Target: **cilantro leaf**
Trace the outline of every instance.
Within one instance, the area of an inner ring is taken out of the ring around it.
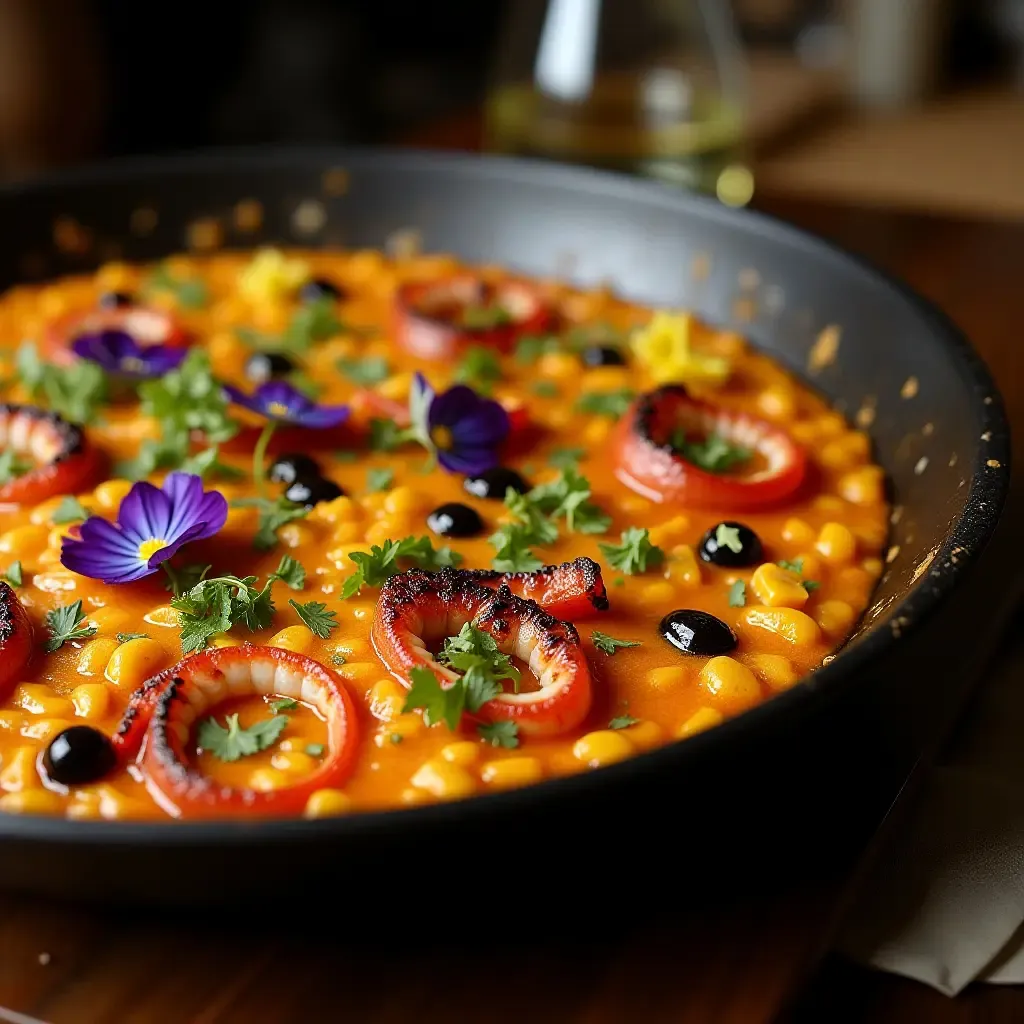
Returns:
[[[83,625],[82,601],[80,599],[71,604],[54,609],[46,613],[45,619],[49,635],[44,644],[44,648],[47,653],[52,653],[59,649],[65,642],[92,637],[98,632],[95,626]]]
[[[204,480],[213,476],[217,476],[227,479],[240,479],[246,476],[245,472],[219,460],[219,446],[213,445],[193,455],[188,455],[179,462],[177,467],[180,471],[200,476]]]
[[[269,551],[278,544],[278,530],[287,523],[303,518],[309,514],[310,508],[297,504],[282,496],[275,499],[261,498],[242,498],[234,501],[234,507],[255,507],[258,511],[257,530],[253,537],[253,547],[260,551]]]
[[[553,467],[560,470],[571,469],[576,469],[579,463],[587,454],[586,449],[582,448],[562,448],[553,450],[548,457],[548,463]]]
[[[356,385],[365,387],[379,383],[387,379],[391,373],[387,359],[382,357],[365,357],[360,359],[338,359],[335,365],[339,371]]]
[[[776,563],[780,568],[798,575],[802,574],[803,568],[803,558],[798,558],[791,561],[785,560],[780,560]]]
[[[528,335],[519,337],[514,353],[515,361],[522,365],[527,365],[536,361],[543,355],[559,351],[561,347],[558,337],[551,335],[542,336]]]
[[[394,470],[388,467],[381,468],[371,468],[367,470],[366,481],[367,490],[372,493],[375,492],[386,491],[392,487],[394,480]]]
[[[109,399],[109,379],[97,364],[87,360],[77,360],[68,367],[60,367],[42,360],[34,344],[26,341],[20,346],[16,358],[16,368],[21,382],[32,397],[45,399],[49,408],[71,422],[86,424],[94,422],[97,418],[99,410]]]
[[[513,721],[498,721],[493,723],[477,725],[477,731],[479,736],[493,746],[509,749],[513,749],[519,746],[518,727]]]
[[[258,721],[248,728],[240,727],[238,714],[232,714],[225,717],[226,726],[221,726],[212,715],[200,723],[197,734],[198,746],[220,760],[227,762],[232,762],[270,747],[285,729],[289,720],[288,716],[280,715]]]
[[[608,728],[612,730],[617,730],[627,728],[641,721],[627,714],[623,714],[612,718],[608,724]]]
[[[20,457],[11,447],[0,453],[0,484],[5,484],[18,477],[23,475],[33,469],[35,464],[30,460]]]
[[[296,709],[299,706],[298,701],[293,698],[280,698],[270,702],[270,706],[272,713],[276,715],[283,711]]]
[[[148,634],[141,632],[128,632],[120,633],[120,632],[116,634],[117,642],[122,644],[134,639],[148,638]]]
[[[462,625],[459,635],[445,639],[438,660],[458,671],[465,673],[484,664],[488,673],[498,682],[504,679],[512,680],[517,690],[522,675],[512,663],[510,657],[500,651],[493,636],[467,622]],[[471,700],[467,701],[470,710],[474,711],[494,693],[477,703]]]
[[[21,560],[15,560],[3,573],[3,578],[11,585],[16,587],[22,585],[23,581],[23,570]]]
[[[535,487],[525,496],[527,501],[552,518],[564,517],[569,531],[590,534],[606,532],[611,523],[611,517],[590,501],[591,489],[589,481],[571,466],[562,470],[556,479]]]
[[[306,570],[298,560],[288,555],[283,555],[278,566],[270,576],[271,580],[278,579],[285,583],[288,587],[294,590],[300,590],[304,587],[306,576]]]
[[[344,600],[360,593],[363,586],[378,586],[400,571],[399,559],[405,559],[423,568],[432,570],[443,567],[458,567],[463,558],[447,546],[435,550],[428,537],[408,536],[396,542],[387,538],[381,546],[373,545],[369,553],[356,551],[350,553],[348,557],[357,566],[357,571],[344,582],[341,595]]]
[[[201,308],[207,304],[208,296],[206,285],[202,279],[187,277],[175,277],[166,264],[160,264],[143,284],[143,292],[148,294],[164,292],[172,294],[180,306],[191,309]]]
[[[173,566],[171,561],[162,563],[162,567],[168,578],[164,588],[168,590],[175,596],[179,596],[195,587],[205,576],[212,566],[208,564],[192,563],[178,567]]]
[[[324,756],[325,748],[324,744],[316,743],[311,743],[306,745],[305,752],[308,756],[316,758]]]
[[[492,389],[492,384],[502,378],[502,370],[500,360],[492,349],[482,346],[470,346],[456,368],[453,377],[454,381],[467,384],[483,394],[489,394]]]
[[[544,563],[534,555],[530,549],[530,532],[528,527],[518,523],[509,523],[501,526],[489,539],[489,543],[497,549],[491,566],[499,572],[531,572],[542,567]]]
[[[648,566],[656,566],[664,560],[664,551],[650,542],[648,530],[632,527],[622,532],[620,545],[600,544],[600,549],[610,564],[616,569],[628,575],[641,573],[647,570]]]
[[[614,655],[617,649],[637,647],[641,646],[641,642],[618,639],[599,631],[595,630],[590,634],[595,647],[610,656]]]
[[[726,548],[734,553],[739,554],[743,552],[743,544],[740,537],[739,528],[731,526],[725,523],[719,523],[716,529],[715,536],[716,545],[721,548]]]
[[[90,513],[79,501],[75,496],[65,495],[51,516],[52,522],[57,525],[83,520],[89,517]]]
[[[447,689],[443,688],[433,672],[421,666],[416,666],[409,673],[410,687],[402,711],[406,713],[415,709],[422,709],[424,721],[429,727],[443,720],[452,732],[458,727],[465,704],[465,689],[461,686],[453,686]]]
[[[728,603],[729,607],[743,607],[746,603],[746,583],[742,580],[737,580],[729,587],[728,598]]]
[[[598,392],[584,392],[577,401],[575,408],[579,412],[605,416],[617,419],[623,416],[629,408],[635,396],[634,392],[629,389],[619,389],[614,391]]]
[[[369,429],[370,433],[369,442],[370,448],[377,451],[391,451],[402,445],[406,439],[404,433],[393,421],[375,418],[370,420]]]
[[[461,323],[463,327],[472,330],[488,329],[510,323],[512,318],[509,312],[503,307],[499,305],[484,305],[468,305],[463,308],[461,315]]]
[[[200,579],[189,591],[177,592],[170,604],[178,611],[183,654],[204,649],[212,636],[228,631],[233,625],[241,624],[254,632],[267,628],[271,623],[275,608],[271,592],[272,585],[277,576],[271,573],[262,589],[256,589],[256,576],[243,577],[225,576]]]
[[[751,450],[732,444],[719,434],[710,434],[705,439],[688,440],[684,431],[677,429],[671,441],[672,448],[686,460],[708,472],[715,473],[726,473],[748,461],[752,455]]]
[[[295,610],[304,624],[316,635],[321,638],[326,638],[338,627],[337,614],[334,610],[328,610],[325,602],[311,601],[300,604],[293,599],[289,599],[289,603]]]
[[[302,305],[294,312],[282,339],[286,347],[298,351],[306,351],[318,342],[324,341],[344,331],[347,327],[336,315],[334,300],[329,295],[322,298]]]
[[[558,538],[558,527],[547,517],[539,502],[509,486],[506,490],[505,503],[516,523],[523,527],[523,537],[529,545],[544,545],[554,543]]]

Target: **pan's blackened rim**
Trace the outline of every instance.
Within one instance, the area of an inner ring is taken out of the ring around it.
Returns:
[[[84,847],[151,845],[167,848],[225,845],[240,849],[258,841],[282,844],[373,839],[388,843],[390,837],[459,824],[474,816],[489,820],[534,812],[539,804],[568,802],[601,788],[679,770],[683,759],[698,759],[713,746],[743,744],[744,737],[783,717],[792,722],[809,714],[841,686],[856,686],[862,675],[943,603],[989,540],[1005,503],[1010,481],[1009,425],[1002,399],[984,363],[951,320],[936,307],[870,261],[842,250],[830,241],[764,213],[729,208],[712,199],[669,189],[659,184],[597,170],[522,159],[427,151],[317,147],[278,150],[232,149],[114,161],[0,186],[0,205],[43,195],[81,197],[88,189],[97,207],[110,190],[129,188],[143,206],[159,183],[197,173],[220,178],[237,178],[239,200],[253,195],[260,177],[291,172],[310,181],[335,168],[343,168],[353,183],[347,194],[357,193],[361,178],[375,181],[381,172],[396,172],[436,183],[437,203],[460,201],[460,180],[492,180],[511,190],[535,190],[540,194],[584,194],[595,199],[613,200],[675,219],[686,216],[727,231],[733,228],[807,253],[821,266],[871,277],[873,287],[889,292],[914,311],[936,347],[952,362],[971,399],[979,440],[972,451],[967,493],[959,514],[946,533],[928,573],[874,621],[872,628],[801,684],[716,727],[678,743],[642,753],[594,773],[580,773],[513,790],[400,810],[318,819],[266,819],[250,822],[77,822],[42,816],[0,814],[0,836]],[[277,199],[294,193],[295,181],[275,183]],[[69,200],[66,214],[80,213]],[[900,621],[899,637],[890,627]],[[267,240],[254,235],[249,244]]]

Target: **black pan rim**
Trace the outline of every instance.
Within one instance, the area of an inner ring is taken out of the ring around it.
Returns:
[[[845,685],[855,685],[858,674],[921,624],[945,600],[984,547],[998,523],[1010,486],[1010,430],[1002,398],[984,363],[955,324],[940,309],[881,268],[825,238],[758,211],[730,209],[709,198],[675,191],[664,185],[597,170],[524,159],[401,148],[318,147],[232,148],[113,160],[0,186],[0,201],[86,185],[116,185],[119,179],[143,175],[162,177],[194,171],[247,173],[299,166],[319,168],[386,166],[456,176],[490,176],[521,184],[562,186],[657,206],[729,225],[740,221],[744,228],[811,251],[818,257],[870,277],[912,308],[970,385],[980,438],[970,467],[968,491],[962,513],[947,532],[928,573],[912,585],[903,599],[880,614],[869,632],[793,688],[708,732],[644,753],[604,769],[546,781],[520,789],[408,809],[367,812],[331,818],[192,822],[156,821],[128,822],[72,821],[62,818],[0,813],[0,838],[91,847],[122,844],[176,848],[263,843],[291,844],[373,837],[460,824],[460,820],[528,813],[532,804],[573,798],[598,786],[671,769],[684,750],[697,755],[712,744],[743,743],[743,736],[775,716],[798,717]],[[980,434],[990,437],[981,450]]]

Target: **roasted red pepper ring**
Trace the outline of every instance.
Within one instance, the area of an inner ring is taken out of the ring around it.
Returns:
[[[13,589],[5,582],[0,582],[0,699],[5,699],[24,676],[24,671],[33,653],[33,628],[25,610]]]
[[[57,364],[66,365],[77,359],[71,347],[76,338],[85,334],[96,334],[108,331],[120,331],[130,335],[138,346],[162,345],[177,348],[189,346],[190,338],[184,326],[172,312],[153,307],[135,305],[108,309],[97,308],[70,313],[50,323],[43,334],[43,348],[46,355]]]
[[[303,655],[279,648],[248,645],[214,649],[195,654],[147,681],[132,696],[112,742],[120,757],[126,760],[138,756],[149,793],[169,815],[184,819],[220,817],[280,817],[302,814],[311,795],[319,789],[342,787],[352,770],[357,752],[358,734],[355,706],[342,681],[322,664]],[[227,698],[272,694],[304,701],[316,708],[327,724],[328,750],[320,767],[296,784],[268,791],[233,788],[222,784],[193,768],[185,749],[195,723]]]
[[[0,504],[38,503],[55,495],[79,493],[92,485],[101,470],[102,462],[98,452],[88,443],[82,430],[54,413],[31,406],[0,404],[0,450],[12,450],[16,455],[34,464],[34,468],[0,486]]]
[[[502,573],[494,570],[464,570],[465,574],[482,585],[493,588],[506,585],[514,596],[535,602],[551,615],[573,621],[583,619],[608,609],[609,603],[600,565],[590,558],[580,557],[571,562],[545,566],[533,572]]]
[[[437,662],[428,648],[459,632],[466,622],[490,634],[501,652],[526,662],[539,683],[535,691],[505,692],[483,704],[473,717],[484,723],[511,721],[525,735],[542,737],[560,735],[577,727],[590,710],[592,689],[590,669],[576,627],[547,613],[537,603],[514,596],[506,585],[493,590],[475,581],[470,573],[447,569],[433,574],[419,569],[392,576],[382,587],[372,629],[372,642],[387,671],[408,687],[412,668],[423,667],[433,673],[442,687],[451,686],[457,675]]]
[[[767,421],[691,398],[681,385],[668,385],[641,396],[620,421],[612,438],[616,475],[623,484],[651,501],[735,510],[773,504],[793,494],[805,479],[807,462],[805,452],[783,431]],[[707,438],[715,434],[731,444],[751,451],[752,470],[736,473],[706,471],[683,457],[670,442],[677,430],[689,438]]]
[[[511,351],[520,336],[543,333],[553,328],[555,315],[551,305],[534,285],[512,279],[492,284],[472,275],[462,275],[438,281],[410,283],[399,288],[395,301],[396,340],[405,350],[417,358],[432,361],[446,361],[457,357],[464,348],[473,345],[493,348],[501,352]]]

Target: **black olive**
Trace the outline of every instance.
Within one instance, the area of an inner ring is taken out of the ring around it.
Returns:
[[[725,521],[715,525],[705,533],[700,543],[699,552],[703,560],[719,566],[734,568],[751,566],[763,562],[763,546],[757,534],[749,527],[741,523],[733,521]]]
[[[99,308],[104,309],[111,309],[124,308],[133,305],[134,301],[133,296],[125,292],[113,291],[103,293],[99,296],[98,303]]]
[[[738,642],[736,635],[728,625],[716,617],[704,611],[693,609],[679,609],[668,614],[660,621],[659,632],[668,642],[684,653],[693,655],[714,656],[726,654],[734,649]]]
[[[314,479],[320,476],[320,467],[314,458],[302,453],[288,453],[280,456],[272,463],[267,473],[267,479],[273,482],[290,485],[300,478]]]
[[[117,760],[112,744],[106,735],[93,727],[85,725],[75,725],[62,730],[50,743],[42,756],[42,768],[50,780],[65,786],[77,785],[97,781],[113,769]]]
[[[581,350],[580,357],[584,364],[591,367],[626,365],[626,359],[620,349],[610,346],[591,345]]]
[[[524,493],[530,489],[529,485],[520,474],[509,468],[499,466],[478,475],[466,478],[464,482],[464,489],[475,497],[487,499],[504,500],[507,488],[512,487],[517,493]]]
[[[293,372],[296,367],[292,360],[280,353],[274,352],[255,352],[247,360],[245,366],[246,378],[255,383],[260,384],[272,379],[282,378]]]
[[[320,503],[331,501],[345,493],[336,482],[318,476],[302,476],[295,479],[285,491],[284,496],[289,501],[310,508]]]
[[[431,512],[427,518],[428,529],[442,537],[465,538],[474,536],[482,532],[484,525],[482,518],[475,509],[460,503],[453,502],[444,504]]]
[[[309,281],[303,285],[299,297],[302,302],[314,302],[326,299],[337,301],[343,297],[343,292],[341,288],[329,280],[318,278]]]

